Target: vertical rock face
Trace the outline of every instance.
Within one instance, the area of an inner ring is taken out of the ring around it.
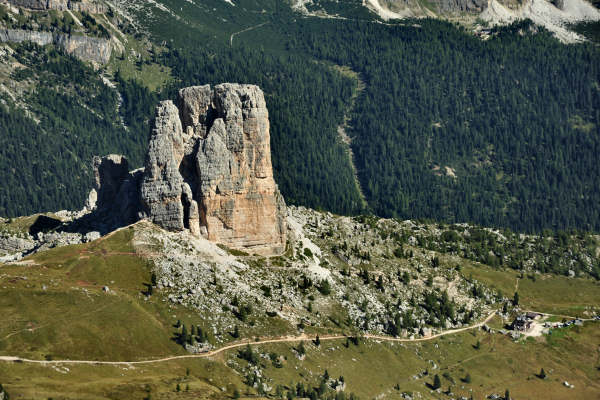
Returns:
[[[230,247],[260,254],[281,253],[285,247],[285,204],[273,178],[271,162],[268,113],[262,91],[254,85],[222,84],[214,87],[206,86],[191,87],[180,90],[176,107],[171,101],[162,102],[157,108],[141,189],[142,204],[147,215],[158,225],[171,230],[189,229],[193,234],[206,236],[209,240],[223,243]]]
[[[179,117],[179,111],[171,101],[165,101],[160,103],[156,110],[154,126],[152,132],[145,164],[145,172],[141,187],[141,195],[142,203],[148,214],[156,224],[170,230],[184,230],[182,195],[183,187],[183,179],[179,171],[179,166],[182,160],[183,152],[183,136],[181,123]]]
[[[110,205],[115,199],[123,183],[127,178],[129,174],[128,160],[123,156],[111,154],[102,158],[98,157],[94,157],[93,161],[94,175],[94,190],[96,194],[96,207],[105,207]]]
[[[127,159],[123,156],[119,155],[109,155],[102,158],[95,157],[93,161],[94,166],[96,201],[94,212],[97,218],[101,218],[104,222],[108,230],[113,229],[118,226],[127,225],[137,221],[140,213],[139,194],[139,188],[142,175],[142,169],[129,171]]]
[[[53,44],[63,49],[65,52],[85,61],[89,61],[96,64],[107,64],[110,60],[113,48],[110,40],[83,36],[60,34],[50,32],[13,29],[0,29],[0,42],[13,42],[20,43],[26,41],[30,41],[42,46]]]
[[[124,156],[112,154],[101,158],[93,157],[94,186],[89,195],[84,208],[85,214],[74,222],[71,227],[74,231],[82,229],[88,231],[92,230],[99,231],[103,234],[122,226],[137,222],[141,211],[139,199],[140,185],[143,171],[140,169],[130,172],[127,160]]]
[[[60,0],[4,0],[12,5],[33,10],[53,10],[64,11],[69,10],[83,12],[94,13],[92,14],[106,13],[107,7],[96,2],[90,1]]]

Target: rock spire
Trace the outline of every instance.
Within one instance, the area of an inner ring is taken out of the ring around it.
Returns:
[[[274,181],[271,162],[268,112],[262,91],[257,86],[225,83],[212,87],[208,85],[191,87],[180,90],[176,104],[170,101],[161,101],[156,110],[140,191],[143,213],[155,223],[166,229],[175,231],[188,229],[194,234],[233,248],[264,255],[284,252],[286,242],[285,203]]]

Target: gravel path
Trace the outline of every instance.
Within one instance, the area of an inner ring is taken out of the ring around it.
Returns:
[[[175,356],[148,360],[136,361],[105,361],[83,360],[35,360],[23,358],[15,356],[0,356],[0,361],[30,363],[46,365],[69,364],[104,365],[130,365],[149,364],[166,362],[174,360],[198,358],[207,358],[215,356],[225,351],[250,345],[298,342],[306,340],[312,340],[317,337],[304,334],[297,336],[291,336],[276,338],[267,338],[262,340],[254,341],[249,339],[241,342],[234,343],[206,353]],[[363,338],[372,339],[390,342],[419,342],[432,340],[443,336],[457,333],[468,330],[479,328],[491,320],[497,312],[494,311],[483,321],[467,327],[445,331],[428,337],[412,339],[397,338],[387,336],[366,334],[362,336]],[[327,335],[318,337],[321,341],[336,340],[347,338],[345,335]]]

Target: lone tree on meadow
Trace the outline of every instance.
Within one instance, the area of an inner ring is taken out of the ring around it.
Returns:
[[[304,355],[306,351],[304,346],[304,342],[302,341],[301,341],[297,349],[297,350],[300,355]]]
[[[541,370],[538,376],[540,377],[538,378],[544,379],[548,376],[546,374],[543,367],[542,369],[541,367]]]
[[[515,292],[513,298],[513,304],[514,306],[518,306],[519,304],[519,297],[518,292]]]

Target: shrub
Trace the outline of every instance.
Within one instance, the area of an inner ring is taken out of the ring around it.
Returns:
[[[326,296],[330,294],[331,292],[331,288],[330,284],[327,279],[325,279],[321,281],[319,286],[318,287],[319,292],[324,295]]]

